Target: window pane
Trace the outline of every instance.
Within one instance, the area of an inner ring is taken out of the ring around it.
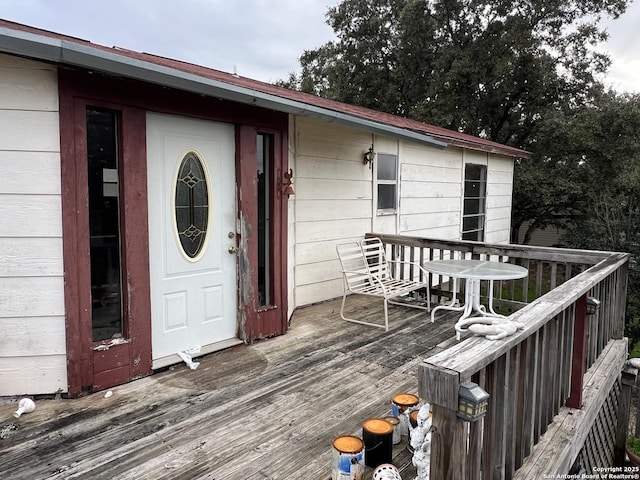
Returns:
[[[464,204],[464,213],[465,215],[469,215],[481,213],[480,208],[480,200],[478,199],[466,199],[465,197]]]
[[[118,156],[117,113],[113,111],[88,109],[87,114],[87,135],[89,210],[90,256],[91,278],[92,324],[92,341],[100,341],[120,336],[123,332],[122,313],[120,240],[120,213],[118,185]]]
[[[377,180],[397,180],[397,158],[395,155],[383,154],[377,154]]]
[[[273,146],[273,136],[265,134],[257,134],[257,154],[256,163],[258,182],[257,202],[258,216],[258,284],[259,306],[272,305],[271,283],[272,265],[270,236],[271,228],[270,215],[271,209],[269,191],[269,187],[272,167],[271,154]]]
[[[396,185],[394,184],[391,185],[387,184],[378,184],[378,210],[395,209],[396,207]]]
[[[480,180],[484,181],[486,168],[484,165],[474,164],[466,164],[465,169],[465,180]]]
[[[195,152],[188,152],[183,159],[179,167],[174,196],[175,204],[175,215],[177,231],[183,251],[190,258],[196,258],[201,251],[205,242],[208,224],[208,188],[203,166],[201,160]]]
[[[472,197],[478,198],[484,196],[485,188],[485,182],[477,181],[465,181],[465,197],[470,198],[468,197],[474,198]]]
[[[463,233],[462,238],[462,240],[475,241],[483,241],[483,232],[481,231],[470,231],[472,232],[467,232]]]
[[[463,231],[479,230],[482,229],[483,220],[484,216],[471,216],[463,218]]]

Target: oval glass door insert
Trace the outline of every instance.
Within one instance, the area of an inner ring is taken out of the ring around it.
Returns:
[[[185,255],[191,259],[196,259],[203,249],[205,244],[209,218],[209,200],[207,180],[202,162],[198,155],[190,150],[184,157],[179,167],[175,187],[175,216],[177,232],[180,244]]]

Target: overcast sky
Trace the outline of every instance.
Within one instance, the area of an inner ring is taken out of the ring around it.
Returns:
[[[300,55],[306,50],[317,48],[333,38],[333,32],[325,22],[327,7],[338,5],[339,0],[114,0],[100,1],[78,0],[0,0],[0,18],[77,37],[107,46],[117,46],[186,61],[232,73],[235,67],[239,75],[271,83],[288,77],[289,72],[298,72]],[[640,92],[640,0],[635,0],[624,16],[609,24],[610,40],[603,46],[613,58],[613,66],[604,82],[620,91]]]

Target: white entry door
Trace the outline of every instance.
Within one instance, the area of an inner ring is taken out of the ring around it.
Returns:
[[[200,353],[206,353],[236,343],[236,309],[237,299],[235,239],[236,210],[235,189],[234,129],[232,125],[175,116],[148,113],[147,118],[147,159],[149,230],[149,254],[151,294],[153,369],[181,361],[178,353],[201,348]]]

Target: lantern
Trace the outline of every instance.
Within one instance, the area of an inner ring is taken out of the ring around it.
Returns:
[[[488,404],[489,394],[480,387],[475,382],[465,382],[459,386],[459,400],[457,416],[465,421],[473,422],[484,416],[486,413]]]
[[[586,302],[586,311],[587,315],[594,315],[598,313],[600,307],[601,301],[595,298],[596,297],[588,296]]]

